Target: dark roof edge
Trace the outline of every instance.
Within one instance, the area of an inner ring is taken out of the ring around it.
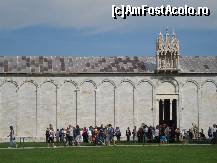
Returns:
[[[157,73],[149,72],[151,73],[143,72],[138,73],[132,72],[122,72],[124,73],[118,72],[108,72],[102,73],[104,72],[94,73],[87,73],[83,72],[85,73],[0,73],[0,77],[8,77],[6,76],[15,77],[21,77],[25,76],[32,77],[45,77],[49,76],[54,77],[62,77],[67,76],[65,77],[76,76],[144,76],[142,75],[147,76],[217,76],[217,72],[211,73],[213,72],[207,73],[179,73],[171,74]]]

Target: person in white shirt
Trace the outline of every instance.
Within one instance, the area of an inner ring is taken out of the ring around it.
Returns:
[[[159,130],[158,125],[155,130],[155,138],[158,143],[159,141]]]
[[[213,143],[216,144],[217,142],[217,125],[215,124],[214,123],[212,131],[213,135]]]
[[[72,126],[70,124],[69,126],[69,146],[72,146],[73,144],[73,135],[74,135],[73,131],[74,131]]]
[[[50,128],[49,131],[49,144],[47,145],[54,147],[55,147],[54,144],[54,142],[55,132],[53,128]]]
[[[93,130],[91,125],[88,130],[89,142],[92,142],[92,131],[93,133],[92,129]]]

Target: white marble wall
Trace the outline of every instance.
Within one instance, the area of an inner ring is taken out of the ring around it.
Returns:
[[[81,127],[89,127],[90,125],[95,126],[95,87],[93,83],[91,82],[85,82],[81,85],[80,90],[78,93],[78,106],[77,113],[78,123],[80,126]]]
[[[201,97],[202,95],[200,114],[199,113],[200,121],[200,128],[203,128],[205,132],[206,131],[208,130],[208,127],[212,127],[214,121],[216,124],[217,116],[217,100],[216,85],[214,83],[210,82],[207,82],[203,84],[201,88]]]
[[[193,122],[204,128],[204,132],[207,133],[207,128],[216,122],[217,110],[217,92],[216,90],[217,76],[188,76],[181,76],[167,78],[155,76],[116,76],[62,77],[0,77],[0,141],[4,141],[8,134],[10,125],[14,125],[17,136],[24,136],[40,138],[44,138],[45,130],[51,122],[55,128],[60,128],[65,127],[70,124],[75,125],[76,121],[81,127],[93,125],[107,124],[111,123],[114,126],[119,126],[123,132],[122,135],[125,136],[125,131],[128,126],[132,129],[134,125],[139,126],[143,123],[150,125],[158,125],[158,105],[157,100],[161,98],[169,98],[178,97],[177,125],[182,129],[186,129],[190,128]]]
[[[135,116],[133,116],[134,112],[133,95],[133,86],[131,83],[127,82],[122,82],[119,87],[118,86],[116,93],[117,91],[117,96],[116,118],[116,125],[118,128],[119,126],[121,131],[123,134],[121,135],[124,135],[126,130],[128,126],[129,127],[132,129],[134,125],[134,120]]]
[[[154,115],[152,103],[152,86],[150,83],[146,82],[142,81],[144,82],[139,83],[136,88],[135,91],[135,122],[136,126],[141,126],[141,123],[144,123],[150,126],[151,124],[151,127],[154,123]]]
[[[14,126],[15,131],[17,131],[17,127],[16,123],[17,119],[17,98],[18,100],[16,89],[17,91],[16,84],[12,83],[6,83],[0,87],[0,108],[0,137],[5,137],[9,135],[8,131],[10,125]]]
[[[36,110],[36,87],[34,84],[30,83],[26,83],[20,86],[18,93],[17,108],[17,131],[17,136],[26,136],[26,135],[30,136],[34,136],[36,133]],[[29,121],[30,121],[30,123],[26,123]]]
[[[188,129],[192,127],[192,123],[197,124],[198,124],[198,104],[197,89],[197,85],[196,85],[193,83],[188,82],[186,83],[185,83],[182,92],[183,90],[182,107],[182,119],[181,128],[185,128]]]
[[[58,95],[58,105],[59,103],[57,110],[57,116],[58,122],[57,126],[59,129],[68,126],[69,124],[73,125],[76,124],[76,90],[77,90],[75,86],[70,82],[66,82],[59,88]]]
[[[103,82],[98,88],[96,92],[96,100],[97,98],[96,105],[96,122],[97,126],[100,126],[102,124],[114,124],[114,104],[114,95],[115,95],[114,91],[114,87],[109,81],[107,82]]]
[[[53,83],[49,82],[46,82],[42,84],[38,90],[38,98],[37,117],[37,125],[38,129],[37,132],[37,136],[44,136],[45,134],[45,129],[50,125],[48,124],[52,124],[55,129],[56,127],[56,114],[57,116],[56,107],[56,87]],[[28,124],[28,121],[27,122]]]

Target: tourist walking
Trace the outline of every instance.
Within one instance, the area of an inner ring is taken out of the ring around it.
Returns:
[[[8,136],[10,139],[10,147],[16,148],[16,142],[15,133],[13,127],[14,126],[10,126],[10,131]]]
[[[89,142],[94,142],[92,141],[93,131],[93,127],[91,125],[88,130],[88,136]]]
[[[55,132],[52,126],[53,125],[50,125],[49,132],[49,136],[48,147],[55,147],[54,144]]]
[[[114,138],[114,129],[110,123],[108,126],[108,135],[109,139],[108,144],[109,146],[113,140],[113,146],[115,143],[113,136]]]
[[[155,138],[156,142],[160,142],[160,132],[159,134],[160,130],[159,132],[159,126],[156,126],[154,137],[155,135]]]
[[[209,127],[208,132],[208,136],[211,141],[213,134],[212,136],[212,131],[211,127]]]
[[[132,133],[133,137],[133,141],[135,142],[137,134],[137,127],[135,125]]]
[[[128,143],[130,140],[131,132],[129,126],[126,131],[127,141]]]
[[[116,127],[115,131],[115,135],[117,139],[118,143],[120,141],[121,133],[120,128],[118,127]]]
[[[79,125],[76,125],[76,127],[74,131],[75,131],[75,145],[79,146],[80,145],[81,137],[80,133],[80,129]]]
[[[60,132],[58,128],[55,134],[56,138],[56,143],[59,143],[60,141],[59,137],[60,139]]]
[[[83,138],[83,142],[86,143],[88,143],[88,137],[89,139],[88,132],[88,131],[86,127],[84,127],[82,134]]]
[[[63,143],[64,143],[64,136],[65,136],[64,132],[64,128],[63,128],[61,129],[60,130],[60,142]]]
[[[46,139],[46,143],[50,142],[49,141],[49,128],[47,128],[45,133]]]
[[[69,146],[72,146],[73,144],[73,128],[70,124],[69,127],[68,132]]]
[[[179,142],[180,140],[180,134],[181,132],[179,128],[178,127],[175,131],[176,137],[176,141]]]

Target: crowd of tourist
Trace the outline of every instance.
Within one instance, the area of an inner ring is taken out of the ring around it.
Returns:
[[[113,144],[114,146],[116,142],[120,142],[121,138],[125,138],[127,142],[131,141],[141,143],[150,143],[157,142],[162,144],[169,143],[180,142],[180,140],[185,141],[190,141],[194,139],[198,139],[202,140],[206,138],[202,128],[200,132],[192,123],[193,127],[187,131],[182,129],[182,131],[178,128],[164,124],[154,127],[143,124],[137,129],[136,125],[131,131],[129,126],[123,134],[119,127],[114,128],[111,124],[106,125],[105,128],[102,124],[99,128],[98,126],[92,127],[93,126],[81,128],[77,125],[74,127],[71,125],[65,128],[54,130],[51,124],[50,124],[45,133],[46,137],[46,141],[50,146],[54,146],[54,141],[57,143],[63,143],[68,146],[77,145],[79,146],[82,142],[86,143],[90,143],[108,145]],[[217,139],[217,125],[214,124],[213,127],[209,127],[208,134],[210,142],[215,143]]]
[[[78,146],[82,143],[92,143],[96,145],[100,144],[109,146],[111,144],[115,145],[116,142],[120,142],[121,138],[124,140],[126,139],[127,142],[150,143],[157,142],[162,144],[169,143],[180,142],[180,140],[183,142],[189,142],[193,140],[209,140],[209,143],[217,144],[217,125],[215,124],[211,127],[209,127],[208,132],[208,138],[206,138],[202,128],[200,132],[196,125],[192,124],[192,128],[187,131],[182,129],[182,131],[178,128],[164,124],[159,125],[155,127],[149,126],[142,124],[138,129],[135,125],[131,132],[131,130],[129,126],[123,134],[118,126],[114,128],[111,124],[106,125],[105,128],[102,124],[99,128],[98,126],[92,127],[93,126],[81,128],[77,125],[74,127],[71,125],[65,128],[58,129],[55,131],[51,123],[45,133],[46,138],[46,142],[47,142],[49,146],[55,147],[53,143],[61,143],[67,146],[71,146],[75,145]],[[10,126],[10,132],[8,136],[10,139],[10,147],[16,147],[16,140],[14,131],[13,126]]]
[[[90,126],[89,128],[83,127],[85,128],[80,128],[78,124],[74,127],[71,125],[70,125],[64,129],[65,128],[59,129],[57,129],[55,133],[54,130],[51,124],[50,124],[46,131],[45,136],[46,134],[46,142],[50,145],[54,146],[54,140],[55,138],[56,143],[63,143],[66,145],[72,146],[73,145],[77,145],[79,146],[81,142],[87,143],[91,143],[109,145],[112,141],[114,144],[114,134],[116,134],[117,140],[120,141],[120,137],[121,135],[120,130],[117,126],[115,130],[114,129],[111,124],[107,125],[104,128],[102,124],[100,127],[94,127]]]

